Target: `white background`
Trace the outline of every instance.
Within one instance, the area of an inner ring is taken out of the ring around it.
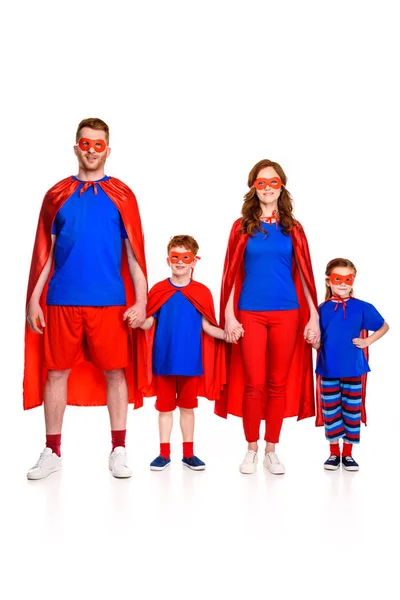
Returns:
[[[48,2],[13,1],[2,14],[1,176],[2,192],[1,246],[2,382],[1,425],[2,486],[1,538],[5,574],[0,582],[3,598],[102,598],[134,596],[140,598],[269,597],[329,598],[373,595],[393,598],[399,525],[397,479],[399,406],[395,375],[398,368],[398,283],[399,159],[398,28],[394,2],[348,1],[234,1]],[[279,452],[288,472],[278,479],[260,469],[254,477],[241,476],[237,469],[246,448],[239,419],[219,420],[204,399],[197,413],[196,452],[208,463],[205,473],[184,472],[180,464],[180,432],[176,423],[172,439],[173,463],[165,473],[151,473],[147,467],[158,451],[156,414],[150,399],[143,410],[129,413],[128,448],[134,477],[128,481],[114,481],[107,470],[109,431],[106,409],[67,409],[63,440],[64,471],[41,482],[26,482],[25,473],[35,461],[44,443],[42,408],[23,413],[21,395],[25,290],[38,213],[45,190],[78,168],[72,149],[78,121],[96,115],[110,124],[112,150],[106,173],[123,179],[137,194],[145,232],[150,285],[167,276],[165,247],[172,234],[194,234],[201,247],[197,278],[211,287],[217,307],[223,260],[229,230],[240,211],[249,169],[263,157],[280,162],[286,172],[297,216],[308,235],[319,296],[323,300],[325,264],[337,255],[350,258],[358,267],[355,294],[375,305],[392,327],[387,336],[372,348],[368,394],[369,424],[354,455],[361,465],[360,473],[325,473],[321,467],[328,454],[323,432],[308,421],[285,420]]]

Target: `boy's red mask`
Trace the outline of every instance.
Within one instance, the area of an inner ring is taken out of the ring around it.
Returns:
[[[91,140],[93,139],[85,138],[81,138],[78,143],[79,146],[82,151],[86,151],[93,147],[96,152],[102,152],[106,149],[107,145],[105,141],[101,139]]]
[[[339,284],[344,283],[347,285],[352,286],[354,282],[355,276],[354,274],[342,275],[340,275],[336,273],[330,273],[332,274],[328,276],[330,281],[333,285],[341,285]]]
[[[281,178],[277,176],[269,179],[265,178],[260,178],[256,179],[252,187],[256,189],[256,190],[260,190],[264,189],[268,186],[269,186],[274,189],[278,189],[282,187],[282,183]]]
[[[188,252],[170,252],[168,256],[169,259],[172,264],[178,263],[181,259],[185,264],[189,264],[193,262],[195,258],[200,259],[200,257],[199,256],[195,256],[191,251],[186,251]]]

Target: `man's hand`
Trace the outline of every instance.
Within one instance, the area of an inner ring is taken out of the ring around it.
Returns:
[[[28,303],[27,314],[26,319],[29,326],[32,331],[39,334],[43,334],[43,328],[45,327],[44,314],[42,309],[40,306],[39,302],[31,300],[29,304]]]
[[[123,316],[124,321],[128,320],[128,325],[133,329],[140,328],[144,323],[146,319],[146,306],[143,304],[139,304],[135,303],[135,304],[126,310]]]

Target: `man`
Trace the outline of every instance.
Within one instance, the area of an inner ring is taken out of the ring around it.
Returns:
[[[127,464],[125,441],[128,401],[141,407],[142,399],[138,388],[145,377],[145,342],[143,330],[138,329],[146,319],[147,277],[141,221],[135,197],[131,190],[119,180],[104,175],[105,162],[110,154],[108,125],[99,118],[82,120],[78,127],[74,149],[78,162],[78,175],[58,182],[45,196],[40,214],[29,279],[27,298],[27,322],[25,344],[24,409],[29,409],[44,403],[46,431],[46,446],[35,465],[28,472],[28,479],[41,479],[61,469],[61,431],[66,404],[85,406],[108,405],[112,436],[112,448],[108,466],[115,477],[131,477],[131,471]],[[132,329],[125,323],[127,312],[133,308],[138,316]]]

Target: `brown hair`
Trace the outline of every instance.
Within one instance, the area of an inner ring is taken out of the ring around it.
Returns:
[[[183,247],[190,251],[195,255],[196,255],[199,249],[199,246],[196,240],[192,236],[186,235],[176,235],[170,239],[167,248],[168,255],[172,247]]]
[[[328,286],[329,277],[334,271],[338,267],[342,267],[351,269],[356,276],[357,272],[355,265],[349,260],[344,258],[336,258],[328,262],[326,267],[325,274],[326,277],[325,282],[326,291],[325,296],[325,301],[332,297],[332,291],[329,285]],[[353,291],[351,288],[350,296],[354,296]]]
[[[245,196],[242,211],[242,232],[253,235],[256,230],[264,232],[260,225],[260,217],[262,213],[262,208],[256,193],[256,189],[252,187],[260,171],[266,167],[273,167],[279,176],[282,182],[281,192],[277,202],[278,206],[279,220],[284,232],[288,234],[294,225],[293,208],[292,198],[286,187],[287,178],[281,166],[277,163],[267,159],[263,159],[256,164],[251,170],[248,177],[248,185],[250,189]]]
[[[89,128],[97,130],[101,130],[105,132],[105,139],[108,146],[109,144],[109,128],[107,124],[102,120],[98,118],[86,118],[79,123],[76,134],[76,142],[80,141],[79,140],[79,134],[81,130],[85,127],[89,127]]]

